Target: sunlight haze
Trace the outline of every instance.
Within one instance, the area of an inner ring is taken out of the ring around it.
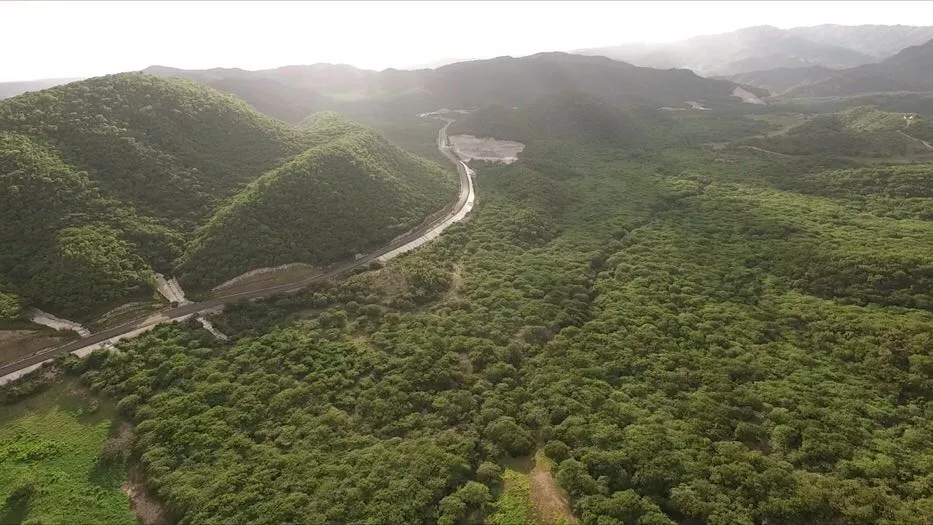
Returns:
[[[261,69],[293,64],[344,63],[371,69],[419,67],[443,60],[483,58],[505,55],[519,56],[549,50],[560,51],[641,41],[660,42],[766,24],[784,28],[827,23],[933,25],[933,10],[927,2],[397,2],[19,2],[1,2],[0,19],[5,21],[0,43],[5,49],[24,49],[19,53],[5,53],[0,65],[0,81],[87,76],[141,69],[154,64],[185,68],[237,67],[247,69]],[[448,32],[457,23],[458,39]]]

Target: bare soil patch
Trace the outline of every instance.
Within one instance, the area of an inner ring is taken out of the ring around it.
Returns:
[[[133,511],[136,516],[142,525],[168,525],[163,506],[149,494],[145,487],[142,474],[137,468],[132,468],[128,473],[127,481],[121,487],[122,491],[129,497]]]
[[[499,140],[487,137],[476,137],[472,135],[454,135],[449,137],[449,141],[457,155],[466,161],[477,160],[492,162],[502,162],[508,164],[518,160],[518,154],[524,150],[525,145],[519,142],[506,140]]]
[[[458,296],[464,280],[462,264],[456,263],[453,267],[451,275],[451,284],[450,289],[445,293],[444,299],[450,299]]]
[[[531,497],[540,523],[544,525],[578,524],[579,520],[572,515],[568,497],[558,485],[551,471],[551,464],[542,451],[538,451],[534,458],[534,465],[530,473],[530,487]]]
[[[293,263],[280,266],[253,270],[223,283],[212,289],[212,295],[218,296],[262,289],[310,277],[321,273],[320,269],[312,265],[304,263]]]
[[[1,330],[0,335],[0,364],[8,363],[29,355],[42,349],[59,345],[75,337],[73,332],[58,332],[46,330]]]
[[[126,422],[121,422],[117,430],[104,442],[102,453],[103,457],[111,460],[128,458],[132,451],[132,448],[135,441],[135,434],[132,425]]]
[[[89,324],[92,332],[101,331],[118,326],[145,316],[148,314],[158,311],[161,307],[160,303],[139,301],[125,304],[107,312]]]
[[[382,269],[375,273],[373,284],[385,297],[392,297],[400,294],[408,289],[408,283],[404,276],[399,272],[395,271],[386,271]]]
[[[753,93],[741,87],[737,86],[732,92],[732,96],[741,98],[743,102],[752,104],[757,105],[765,105],[765,102]]]

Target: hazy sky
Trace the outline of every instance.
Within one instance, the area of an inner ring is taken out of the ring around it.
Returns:
[[[405,67],[450,58],[484,58],[609,45],[635,41],[672,41],[700,34],[724,32],[748,26],[768,24],[783,28],[828,23],[933,25],[933,2],[528,2],[237,2],[17,2],[0,0],[0,81],[87,76],[141,69],[154,64],[188,68],[231,67],[254,69],[320,62],[346,63],[365,68]]]

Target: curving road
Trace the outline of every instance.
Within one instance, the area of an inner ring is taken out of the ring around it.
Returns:
[[[165,322],[180,321],[198,313],[209,311],[230,303],[246,299],[260,298],[285,293],[295,292],[313,283],[333,278],[359,267],[367,265],[374,261],[384,261],[417,247],[437,237],[446,227],[462,219],[472,208],[475,195],[472,179],[473,172],[453,153],[447,138],[447,129],[454,120],[444,119],[446,123],[438,132],[437,146],[441,153],[457,166],[460,184],[460,192],[457,200],[444,216],[396,240],[383,248],[352,261],[331,266],[322,273],[296,281],[257,290],[216,296],[203,301],[177,306],[71,342],[61,346],[45,349],[0,367],[0,384],[5,384],[39,367],[43,363],[68,353],[83,354],[101,346],[137,335]]]
[[[907,138],[916,141],[920,143],[928,150],[933,150],[933,143],[911,136],[901,130],[898,130],[898,133]]]

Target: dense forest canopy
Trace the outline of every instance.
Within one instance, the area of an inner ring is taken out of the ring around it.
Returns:
[[[506,112],[480,111],[459,124],[462,131],[481,130],[529,142],[519,163],[478,168],[478,204],[473,218],[436,241],[385,266],[288,296],[230,306],[213,323],[233,340],[220,342],[194,324],[164,327],[109,351],[64,364],[94,390],[113,399],[138,432],[136,452],[150,488],[177,523],[510,523],[504,465],[540,453],[550,460],[556,484],[569,495],[573,514],[584,524],[762,523],[923,524],[933,515],[930,347],[933,342],[933,184],[928,163],[868,163],[843,147],[816,155],[776,156],[742,148],[714,148],[705,143],[773,130],[761,121],[725,112],[649,118],[646,111],[605,111],[579,143],[572,137],[599,103],[569,95],[557,107]],[[267,193],[291,203],[282,221],[300,224],[302,202],[290,200],[297,186],[358,182],[363,171],[388,181],[391,164],[432,176],[422,161],[393,153],[370,131],[334,132],[334,115],[321,115],[309,131],[325,142],[256,180],[199,233],[206,259],[221,261],[219,245],[241,241],[243,225],[269,214]],[[816,135],[836,128],[862,134],[890,128],[887,116],[860,109],[812,118],[799,127]],[[288,231],[271,231],[237,249],[258,257],[282,247],[302,249]],[[67,233],[108,239],[109,230],[98,228]],[[331,181],[315,171],[322,162],[343,176]],[[357,165],[345,159],[360,147],[383,155],[356,155]],[[546,131],[530,124],[537,118],[552,123]],[[438,182],[436,196],[451,188]]]
[[[280,167],[263,175],[218,211],[191,244],[180,265],[183,281],[199,287],[218,282],[259,267],[269,267],[296,261],[304,261],[322,265],[353,258],[356,253],[364,253],[401,234],[453,200],[456,194],[455,179],[440,167],[397,149],[372,131],[356,128],[325,144],[308,150]]]
[[[55,364],[115,406],[136,436],[126,462],[136,467],[171,522],[182,524],[269,523],[361,524],[365,523],[492,524],[534,522],[538,507],[514,499],[567,495],[565,522],[589,525],[928,524],[933,514],[933,172],[923,156],[899,152],[907,140],[921,147],[933,114],[920,96],[809,106],[724,106],[708,110],[626,106],[588,90],[529,90],[515,107],[508,92],[455,121],[450,130],[525,142],[519,161],[510,165],[476,164],[477,204],[469,219],[412,253],[288,295],[234,304],[210,319],[230,339],[218,340],[193,320],[160,328],[83,359],[70,355]],[[38,94],[0,104],[1,239],[15,249],[0,253],[0,319],[16,317],[29,304],[55,304],[79,312],[90,286],[106,301],[145,289],[154,269],[180,269],[186,283],[198,289],[251,268],[303,259],[320,264],[344,258],[406,231],[453,198],[453,174],[332,113],[318,114],[293,128],[188,81],[130,75],[97,79],[103,93],[60,104]],[[106,162],[84,150],[113,141],[137,153],[138,170],[182,179],[200,208],[175,215],[170,194],[136,194]],[[157,84],[156,92],[187,93],[204,104],[164,106],[153,116],[124,115],[117,101],[146,97],[122,83]],[[36,490],[57,491],[56,475],[44,472],[0,488],[0,500],[16,503]],[[45,388],[55,374],[47,369],[0,389],[0,401],[11,404]],[[385,118],[415,148],[433,148],[438,127]],[[226,158],[249,131],[224,129],[238,124],[263,128],[249,158]],[[6,458],[36,447],[39,439],[23,433],[12,438]],[[546,466],[518,483],[515,470],[532,459]],[[68,142],[86,123],[102,142]],[[484,84],[474,80],[456,95],[480,97]],[[42,449],[45,460],[63,453],[50,445]],[[72,84],[52,94],[84,93]],[[200,110],[213,126],[199,129]]]

